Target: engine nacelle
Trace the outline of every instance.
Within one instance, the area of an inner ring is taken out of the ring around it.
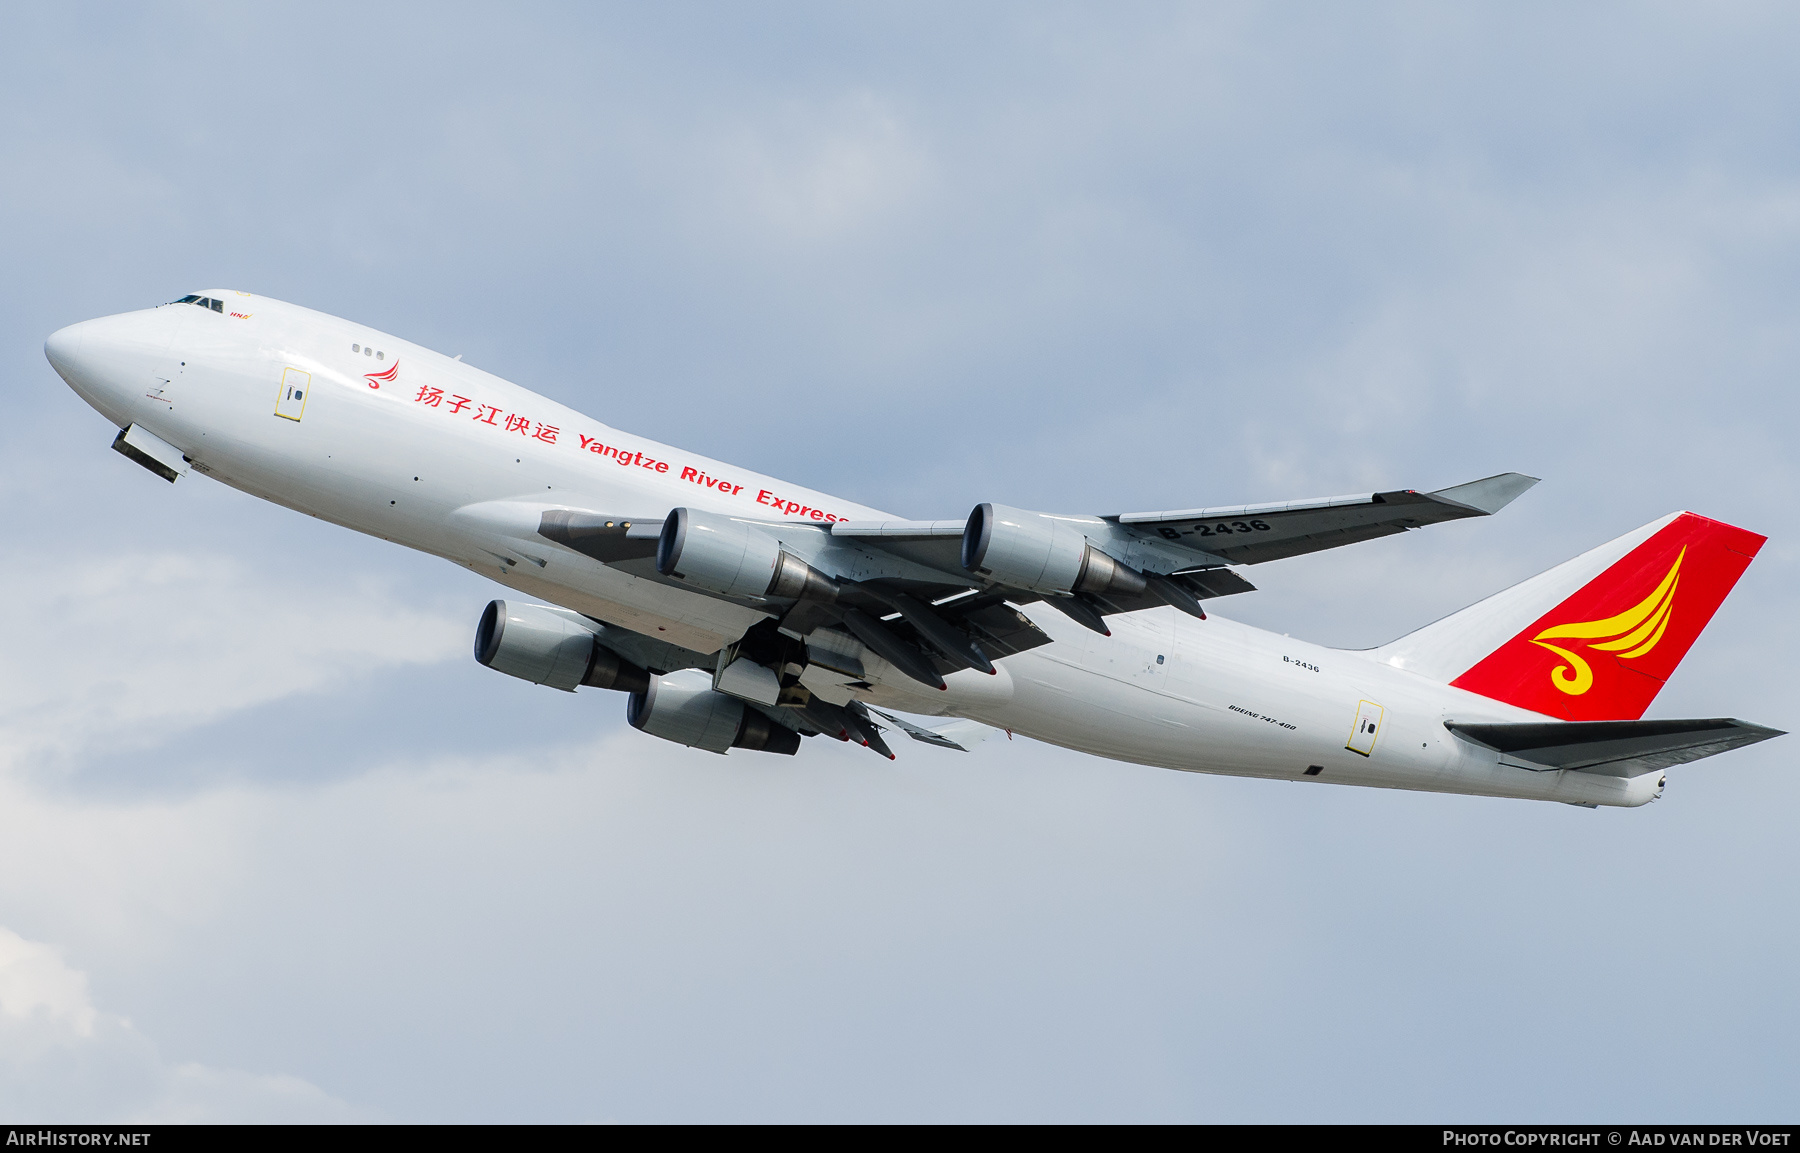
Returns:
[[[628,723],[644,732],[683,745],[722,753],[733,747],[791,755],[799,750],[800,734],[781,725],[741,701],[712,689],[712,676],[700,670],[688,669],[649,679],[647,687],[630,695],[627,710]]]
[[[834,600],[838,589],[834,581],[783,549],[773,535],[753,525],[723,515],[689,508],[677,508],[667,517],[657,545],[656,564],[659,573],[717,593],[736,596]]]
[[[1054,595],[1076,592],[1102,595],[1137,596],[1147,589],[1144,576],[1092,545],[1079,527],[1068,519],[991,504],[975,507],[968,520],[962,544],[962,563],[967,570],[1001,583]]]
[[[494,600],[485,609],[476,630],[474,654],[479,663],[505,674],[570,692],[579,685],[633,692],[643,690],[649,683],[648,674],[599,642],[596,627],[579,614],[550,606]]]

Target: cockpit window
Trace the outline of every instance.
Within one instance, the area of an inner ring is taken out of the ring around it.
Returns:
[[[190,294],[170,303],[177,304],[191,304],[217,312],[223,313],[223,304],[221,300],[209,298],[194,294]]]

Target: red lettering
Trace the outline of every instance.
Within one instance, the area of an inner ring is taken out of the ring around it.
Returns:
[[[666,473],[669,469],[668,463],[659,461],[656,465],[656,471],[660,473]]]
[[[422,403],[434,407],[440,406],[443,398],[443,389],[421,386],[415,398],[415,403]]]
[[[499,414],[499,410],[494,406],[483,404],[478,407],[478,413],[472,418],[474,421],[487,423],[491,425],[495,424],[494,418]]]
[[[504,427],[506,432],[516,431],[529,437],[531,420],[514,414],[508,414],[505,419]]]
[[[452,402],[449,406],[450,411],[454,413],[459,413],[465,408],[469,406],[471,402],[469,398],[459,395],[452,394]]]
[[[540,422],[536,427],[534,438],[550,443],[555,444],[560,430],[555,426],[544,425]]]
[[[757,503],[765,504],[769,504],[772,502],[768,499],[773,495],[767,490],[760,490],[756,499]]]
[[[587,436],[578,434],[582,449],[589,449],[595,442]]]
[[[684,467],[681,472],[680,477],[686,481],[694,481],[697,475],[697,470],[691,467]]]
[[[824,519],[825,515],[820,510],[814,509],[810,511],[810,518],[816,521]]]
[[[743,490],[743,486],[739,485],[733,485],[731,490],[733,495],[739,493]]]

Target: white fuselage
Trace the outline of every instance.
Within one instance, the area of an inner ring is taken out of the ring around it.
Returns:
[[[224,310],[177,304],[88,322],[53,335],[46,352],[73,389],[119,427],[135,424],[179,449],[206,475],[275,503],[465,565],[519,592],[702,653],[714,653],[764,616],[752,609],[621,572],[536,536],[537,509],[572,507],[656,524],[678,505],[767,521],[879,520],[884,513],[617,430],[469,365],[354,323],[265,298],[216,291]],[[1212,616],[1203,622],[1166,608],[1112,617],[1110,638],[1088,631],[1043,604],[1022,609],[1055,643],[1001,659],[996,677],[966,670],[947,676],[947,692],[891,681],[858,694],[871,704],[920,713],[960,716],[1098,756],[1187,771],[1610,805],[1642,805],[1660,791],[1660,773],[1628,779],[1500,765],[1498,754],[1453,737],[1443,722],[1547,719],[1348,651],[1320,647]],[[1357,740],[1367,754],[1348,748],[1360,714],[1378,727]]]

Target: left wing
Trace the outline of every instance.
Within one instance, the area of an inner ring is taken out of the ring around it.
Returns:
[[[1494,514],[1539,481],[1519,473],[1505,473],[1474,482],[1426,493],[1404,490],[1279,503],[1122,514],[1116,520],[1126,528],[1156,535],[1173,544],[1233,564],[1261,563],[1381,537],[1440,522]]]

